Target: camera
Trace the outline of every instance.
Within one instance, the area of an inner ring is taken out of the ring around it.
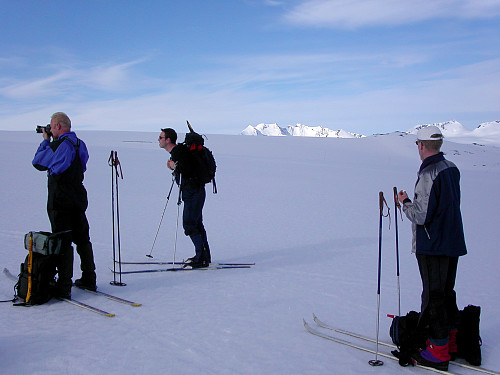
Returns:
[[[36,133],[43,133],[43,130],[41,129],[45,129],[45,131],[48,135],[52,137],[51,129],[50,124],[45,125],[47,126],[37,125],[36,128]]]

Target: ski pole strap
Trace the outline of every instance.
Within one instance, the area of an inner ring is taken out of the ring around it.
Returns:
[[[384,217],[390,217],[390,211],[386,201],[384,197],[383,192],[379,192],[379,199],[380,215]],[[384,208],[384,204],[386,208],[387,206],[387,213],[385,216],[383,212]]]
[[[401,204],[399,202],[397,188],[395,187],[393,188],[394,194],[394,199],[396,207],[399,211],[401,218],[402,222],[403,220]]]
[[[380,215],[381,219],[383,217],[389,217],[389,230],[390,228],[390,210],[386,201],[384,197],[383,192],[379,192],[379,201]],[[384,204],[387,209],[387,214],[384,215]]]
[[[112,149],[109,159],[108,160],[109,167],[110,166],[115,168],[116,177],[118,178],[119,176],[122,180],[123,179],[123,175],[121,165],[117,155],[117,151],[113,151]],[[118,168],[119,166],[119,170]]]

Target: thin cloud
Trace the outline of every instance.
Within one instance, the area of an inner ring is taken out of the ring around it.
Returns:
[[[0,88],[0,95],[10,99],[22,99],[42,97],[49,95],[53,96],[62,92],[59,83],[66,80],[71,79],[71,74],[67,71],[63,71],[43,78],[16,82]]]
[[[145,60],[141,59],[132,61],[118,64],[105,64],[87,67],[79,67],[66,63],[55,66],[51,65],[44,67],[38,67],[40,71],[38,75],[42,75],[47,71],[56,71],[43,77],[33,79],[29,78],[13,80],[4,78],[0,90],[0,95],[8,99],[26,99],[56,97],[65,94],[72,95],[76,92],[81,92],[81,95],[85,95],[86,90],[115,93],[127,88],[139,85],[133,79],[134,72],[132,68]]]
[[[284,15],[286,22],[298,25],[314,27],[325,27],[345,29],[355,29],[365,27],[388,26],[395,26],[418,23],[423,21],[442,18],[479,19],[496,17],[500,15],[500,0],[426,0],[418,1],[396,0],[304,0]]]

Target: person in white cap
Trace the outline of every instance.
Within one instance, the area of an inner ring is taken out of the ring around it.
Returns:
[[[418,130],[416,143],[422,163],[419,170],[414,192],[414,198],[412,202],[403,189],[398,194],[398,199],[403,205],[403,211],[412,223],[413,234],[412,251],[415,252],[423,287],[421,298],[421,311],[419,327],[429,327],[426,348],[420,351],[416,350],[410,357],[418,364],[447,371],[450,359],[457,353],[456,338],[456,320],[458,312],[454,288],[459,257],[467,254],[460,205],[460,173],[455,164],[445,159],[444,155],[440,150],[443,143],[443,135],[437,126],[427,126]]]

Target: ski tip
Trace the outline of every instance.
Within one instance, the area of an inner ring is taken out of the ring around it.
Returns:
[[[140,303],[135,303],[135,302],[130,305],[134,307],[139,307],[143,305]]]
[[[115,317],[115,314],[111,313],[108,313],[104,315],[107,317]]]

